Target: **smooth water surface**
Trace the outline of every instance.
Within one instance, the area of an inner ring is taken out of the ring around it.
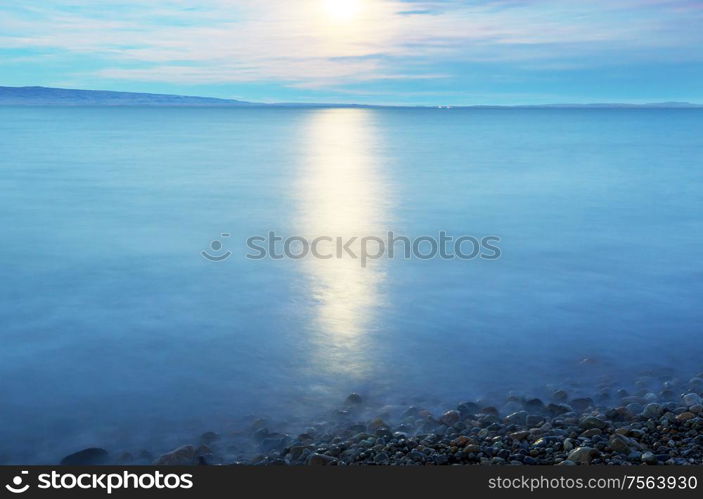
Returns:
[[[131,447],[155,438],[164,447],[198,431],[217,428],[250,414],[289,418],[314,416],[355,390],[380,403],[451,403],[507,390],[535,390],[570,379],[575,390],[591,391],[598,382],[580,360],[590,358],[600,374],[622,379],[651,368],[702,371],[703,267],[703,110],[628,110],[157,108],[0,108],[0,284],[0,462],[51,462],[84,446]],[[502,255],[498,260],[380,259],[364,267],[351,259],[248,260],[245,239],[272,231],[285,236],[399,234],[415,237],[446,231],[453,235],[499,235]],[[217,264],[200,256],[216,238],[232,256]]]

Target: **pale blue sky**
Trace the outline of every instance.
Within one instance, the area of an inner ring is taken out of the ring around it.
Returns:
[[[255,101],[309,101],[405,104],[524,104],[570,102],[619,102],[680,101],[703,102],[703,0],[246,0],[12,0],[0,2],[0,85],[18,86],[31,85],[187,94],[234,98]]]

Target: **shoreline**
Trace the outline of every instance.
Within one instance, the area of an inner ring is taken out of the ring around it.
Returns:
[[[210,431],[160,456],[148,452],[111,454],[105,449],[89,448],[67,456],[60,463],[66,465],[118,464],[123,465],[382,465],[414,466],[427,465],[573,465],[599,464],[614,465],[686,465],[703,464],[703,372],[684,381],[665,375],[637,379],[635,394],[614,386],[593,397],[572,397],[564,389],[555,389],[547,399],[507,393],[503,401],[494,405],[473,401],[462,402],[439,413],[413,406],[372,407],[361,395],[353,393],[335,410],[309,424],[302,432],[292,431],[283,424],[274,424],[262,419],[255,420],[242,431],[217,433]]]

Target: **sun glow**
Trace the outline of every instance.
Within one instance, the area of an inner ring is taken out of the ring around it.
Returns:
[[[332,20],[339,22],[348,22],[356,18],[362,9],[362,0],[324,0],[324,7],[327,14]]]

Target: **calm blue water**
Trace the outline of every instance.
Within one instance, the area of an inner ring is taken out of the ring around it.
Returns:
[[[598,374],[624,381],[648,368],[702,371],[703,267],[703,111],[687,110],[395,110],[0,108],[0,338],[0,462],[48,462],[88,445],[133,449],[150,439],[179,443],[196,431],[219,428],[251,413],[286,419],[318,414],[355,390],[382,404],[421,400],[440,405],[503,390],[534,390],[568,381],[573,390],[591,391],[600,382],[579,360],[593,358]],[[413,237],[439,233],[501,236],[502,258],[492,261],[380,259],[363,268],[351,260],[247,260],[246,237],[271,231],[284,235],[357,235],[393,232]],[[218,264],[199,255],[217,238],[233,256]]]

